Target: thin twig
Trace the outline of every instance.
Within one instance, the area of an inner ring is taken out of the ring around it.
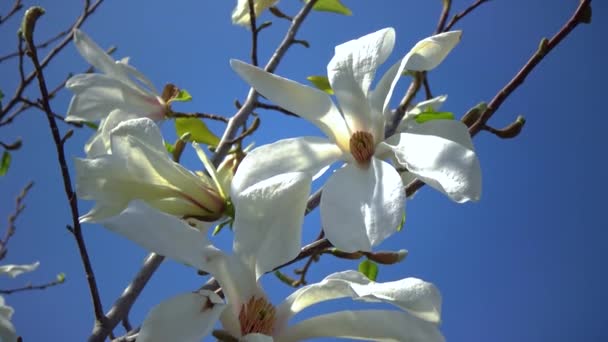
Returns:
[[[12,7],[9,11],[4,17],[0,16],[0,25],[7,21],[7,20],[19,11],[23,6],[23,5],[21,2],[21,0],[15,0]]]
[[[250,17],[250,23],[252,43],[251,50],[251,58],[253,66],[258,66],[257,45],[258,47],[258,36],[259,32],[257,28],[256,19],[254,0],[248,0],[249,13]]]
[[[258,96],[257,92],[251,88],[243,105],[231,119],[212,158],[213,164],[217,166],[223,159],[230,148],[229,140],[233,139],[238,129],[247,119],[250,114],[255,108],[257,102]],[[294,18],[291,25],[279,46],[275,51],[263,70],[270,73],[274,72],[276,68],[289,48],[294,44],[295,36],[304,20],[310,12],[317,0],[311,0],[304,5],[300,11]]]
[[[22,105],[8,116],[4,121],[0,121],[0,127],[6,125],[10,124],[15,118],[23,112],[32,107],[35,107],[41,110],[43,110],[39,103],[30,101],[23,97],[19,99]],[[49,99],[54,99],[58,92],[64,88],[67,82],[72,76],[71,72],[65,79],[49,92]],[[65,117],[58,114],[54,113],[55,118],[65,123],[75,127],[81,128],[84,125],[80,122],[69,122],[65,121]],[[114,46],[110,46],[106,51],[106,52],[111,55],[118,49]],[[94,67],[90,66],[82,73],[91,73],[94,71]],[[23,74],[21,69],[22,79],[23,81]]]
[[[53,281],[45,284],[35,285],[28,285],[18,288],[10,289],[4,290],[6,289],[0,289],[0,294],[9,295],[14,293],[35,290],[44,290],[50,287],[52,287],[63,283],[66,281],[57,279]]]
[[[450,30],[456,23],[467,15],[481,5],[490,0],[477,0],[477,1],[468,7],[463,11],[454,15],[450,21],[447,25],[443,30],[443,32],[446,32]]]
[[[16,105],[23,94],[24,89],[31,83],[36,76],[35,69],[24,79],[20,83],[11,99],[4,106],[0,112],[0,120]],[[43,70],[57,54],[62,51],[65,46],[74,39],[72,34],[67,34],[61,42],[54,47],[42,60],[39,64]],[[98,0],[91,5],[88,0],[86,0],[83,12],[72,26],[70,31],[81,26],[88,17],[102,4],[104,0]]]
[[[279,106],[260,102],[258,101],[256,104],[256,108],[260,108],[264,109],[277,111],[281,113],[285,114],[289,116],[299,117],[300,116]]]
[[[223,116],[215,114],[196,112],[198,113],[189,113],[173,112],[167,116],[170,116],[168,117],[181,118],[194,118],[207,119],[224,122],[224,123],[228,123],[229,119]]]
[[[54,36],[45,41],[45,42],[37,44],[37,49],[45,48],[56,41],[57,41],[71,32],[71,25],[68,29],[60,32]],[[20,52],[16,51],[3,56],[0,56],[0,63],[1,63],[9,59],[19,56],[19,53]]]
[[[34,184],[31,180],[20,192],[15,201],[15,208],[12,214],[9,215],[8,219],[8,223],[4,238],[0,242],[0,261],[6,256],[7,250],[7,245],[10,239],[14,234],[16,230],[15,222],[19,216],[25,208],[24,200],[28,193],[31,188],[32,188]]]
[[[469,128],[469,133],[473,136],[477,135],[486,126],[487,122],[500,107],[505,100],[510,96],[517,87],[523,83],[525,79],[545,56],[554,48],[580,24],[583,14],[590,5],[591,0],[582,0],[577,8],[571,17],[550,40],[543,40],[538,49],[507,85],[499,91],[478,118]],[[421,181],[417,179],[406,186],[406,195],[410,196],[425,184]]]
[[[443,32],[446,20],[449,15],[450,10],[451,6],[451,0],[443,0],[443,4],[442,11],[439,18],[435,33],[436,34]]]
[[[104,321],[103,310],[95,277],[90,261],[79,220],[79,216],[78,203],[76,194],[73,190],[70,176],[66,160],[61,136],[49,102],[49,95],[40,61],[37,54],[37,50],[31,36],[26,42],[28,49],[28,55],[31,59],[34,66],[34,72],[38,81],[41,97],[41,101],[45,111],[54,142],[63,180],[65,193],[68,200],[71,211],[73,230],[85,271],[93,304],[95,317],[97,321]]]

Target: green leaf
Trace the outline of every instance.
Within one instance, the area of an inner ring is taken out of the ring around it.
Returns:
[[[11,155],[8,151],[4,151],[4,152],[0,161],[0,176],[4,176],[8,171],[11,161]]]
[[[329,81],[327,77],[325,76],[320,76],[315,75],[307,77],[307,80],[311,82],[316,88],[325,92],[331,95],[335,94],[334,93],[332,89]]]
[[[313,7],[314,10],[319,11],[331,12],[345,15],[349,16],[352,15],[351,10],[342,4],[340,0],[318,0]]]
[[[455,118],[454,114],[450,112],[424,112],[417,115],[415,119],[417,123],[421,124],[429,121],[438,120],[454,120]]]
[[[402,216],[402,218],[401,222],[397,228],[397,232],[400,232],[403,228],[406,220],[406,216],[405,211]]]
[[[171,98],[170,102],[187,102],[192,100],[192,98],[191,94],[187,91],[183,89],[180,89],[178,95],[172,98]]]
[[[196,142],[212,146],[216,146],[220,143],[220,138],[213,134],[202,120],[195,118],[177,118],[175,121],[175,125],[177,136],[180,137],[187,133],[190,133],[190,140]]]
[[[378,268],[377,264],[372,261],[368,260],[364,260],[366,261],[361,262],[358,267],[359,272],[363,274],[369,279],[375,282],[378,274]]]
[[[94,130],[98,130],[99,126],[98,124],[91,122],[87,121],[83,121],[82,124]]]
[[[174,152],[175,148],[176,147],[172,144],[165,141],[164,144],[166,149],[168,153],[172,154]]]

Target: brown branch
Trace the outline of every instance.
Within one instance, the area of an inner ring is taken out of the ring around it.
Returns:
[[[97,285],[84,240],[79,220],[79,214],[77,198],[76,194],[73,190],[70,176],[65,156],[64,147],[62,143],[62,139],[49,102],[49,95],[41,64],[38,57],[37,50],[32,37],[35,23],[37,18],[33,18],[31,32],[22,32],[23,37],[25,37],[28,50],[27,54],[30,58],[34,66],[34,73],[37,79],[41,95],[41,101],[45,111],[54,142],[64,185],[64,189],[71,211],[73,230],[85,271],[93,304],[95,317],[99,321],[103,321],[104,318],[102,306]],[[27,15],[24,20],[28,20]]]
[[[14,293],[27,291],[38,290],[44,290],[50,287],[52,287],[61,284],[65,282],[65,280],[61,279],[57,279],[53,281],[48,283],[38,285],[34,285],[30,284],[19,288],[10,289],[4,290],[6,289],[0,289],[0,294],[9,295]]]
[[[111,334],[114,328],[122,321],[123,323],[127,320],[131,308],[142,291],[156,271],[164,261],[165,257],[154,253],[150,253],[144,262],[144,264],[131,282],[116,301],[106,315],[104,321],[97,321],[93,329],[92,335],[88,339],[89,342],[95,342],[93,341],[103,342],[107,336]],[[176,147],[173,154],[173,159],[176,163],[180,161],[185,142],[179,138],[175,145]]]
[[[0,25],[7,21],[11,17],[19,11],[23,6],[23,5],[21,2],[21,0],[15,0],[12,7],[9,11],[4,17],[0,16]]]
[[[36,77],[36,71],[34,70],[26,77],[20,83],[13,96],[2,109],[0,112],[0,120],[17,104],[22,96],[25,89]],[[87,0],[82,13],[71,27],[69,31],[80,27],[89,16],[102,4],[104,0],[98,0],[92,4]],[[63,48],[73,39],[73,35],[67,34],[61,42],[54,47],[42,60],[39,64],[43,70]],[[19,57],[22,58],[22,53]]]
[[[469,127],[469,133],[473,137],[486,127],[487,122],[500,107],[505,100],[510,96],[517,87],[523,83],[525,79],[541,60],[566,37],[585,19],[584,15],[590,6],[591,0],[582,0],[577,8],[571,17],[557,33],[549,40],[543,40],[537,50],[528,61],[505,87],[499,91],[485,109]],[[423,186],[424,182],[416,180],[407,185],[406,190],[406,195],[410,196]],[[466,119],[466,115],[462,120]]]
[[[192,118],[207,119],[224,122],[224,123],[228,123],[229,119],[223,116],[215,114],[196,112],[198,113],[189,113],[173,112],[168,115],[168,117],[181,118]]]
[[[260,108],[264,109],[277,111],[281,113],[285,114],[289,116],[299,117],[300,116],[279,106],[270,104],[263,103],[258,101],[255,106],[256,108]]]
[[[258,40],[258,36],[259,32],[256,23],[256,16],[254,4],[254,0],[248,0],[248,4],[250,17],[250,24],[252,41],[251,52],[251,58],[253,66],[258,66],[258,57],[257,52]]]
[[[8,219],[8,223],[4,238],[0,242],[0,261],[6,256],[7,252],[7,245],[10,239],[14,234],[16,230],[15,222],[19,216],[25,208],[24,200],[28,193],[31,188],[32,188],[34,184],[31,180],[21,191],[15,200],[15,209],[12,214],[9,215]]]
[[[10,124],[15,118],[23,112],[32,107],[35,107],[41,110],[44,110],[39,103],[30,101],[23,97],[19,99],[21,103],[22,102],[21,106],[16,110],[9,115],[4,121],[0,121],[0,127],[6,125]],[[60,90],[64,89],[66,83],[72,76],[71,72],[65,79],[49,92],[49,99],[55,98],[57,94]],[[65,123],[78,128],[83,127],[83,124],[79,122],[66,122],[64,117],[58,114],[54,113],[55,118]],[[111,55],[118,49],[114,46],[112,46],[105,51]],[[82,73],[91,73],[94,71],[94,67],[90,66]],[[21,68],[21,75],[23,81],[23,74]]]
[[[71,32],[71,27],[61,32],[60,32],[54,36],[45,41],[45,42],[37,44],[36,47],[38,49],[45,48],[49,46],[51,44],[57,41]],[[9,59],[20,56],[19,55],[19,51],[16,51],[3,56],[0,56],[0,63],[1,63]]]
[[[481,5],[490,0],[477,0],[477,1],[468,7],[463,11],[454,15],[442,32],[446,32],[450,30],[456,23],[467,15]]]
[[[217,166],[223,159],[230,148],[229,140],[233,139],[238,129],[247,119],[250,114],[255,108],[257,102],[258,96],[257,92],[251,88],[243,105],[230,120],[212,159],[213,164]],[[307,17],[317,0],[311,0],[305,4],[292,21],[292,23],[285,36],[264,68],[265,71],[270,73],[274,72],[276,68],[289,48],[294,44],[295,36],[304,20]]]
[[[445,23],[449,14],[451,7],[451,0],[443,0],[443,4],[442,11],[439,18],[435,33],[436,34],[443,32],[444,30]]]

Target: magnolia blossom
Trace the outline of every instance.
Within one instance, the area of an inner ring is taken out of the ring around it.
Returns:
[[[96,200],[94,208],[80,218],[81,222],[94,222],[120,214],[132,200],[138,199],[159,210],[181,217],[190,217],[205,221],[214,221],[222,217],[227,209],[230,176],[226,174],[233,172],[228,168],[223,168],[221,173],[217,173],[202,150],[196,149],[203,164],[211,176],[201,173],[195,174],[169,158],[159,128],[153,121],[147,118],[139,118],[122,122],[109,133],[109,154],[87,159],[75,159],[77,192],[81,199]]]
[[[462,142],[471,138],[454,121],[440,120],[410,127],[390,137],[384,137],[385,121],[390,111],[389,102],[395,85],[404,70],[422,71],[434,69],[460,40],[461,32],[453,31],[429,37],[416,44],[412,50],[385,73],[374,90],[370,89],[376,70],[389,57],[395,42],[395,34],[393,28],[387,28],[335,47],[335,55],[327,67],[329,81],[340,106],[339,110],[326,93],[267,72],[238,60],[231,61],[232,68],[263,96],[319,127],[329,138],[304,137],[281,140],[255,149],[247,155],[241,164],[233,182],[233,193],[281,172],[300,171],[314,174],[340,159],[347,164],[332,174],[324,187],[320,205],[322,225],[328,239],[338,248],[345,251],[368,251],[398,229],[401,223],[405,202],[405,196],[400,175],[385,159],[393,157],[413,174],[459,202],[478,199],[480,191],[480,171],[478,161],[470,145]]]
[[[303,211],[296,208],[305,204],[305,195],[309,188],[309,175],[301,173],[279,175],[253,186],[235,200],[236,214],[234,228],[233,255],[228,255],[212,246],[204,231],[195,228],[174,217],[159,212],[140,202],[135,202],[120,215],[104,222],[105,226],[150,250],[209,273],[217,279],[228,302],[225,306],[214,292],[203,290],[193,293],[182,294],[167,300],[152,309],[144,320],[137,340],[143,342],[178,341],[182,342],[199,341],[211,331],[219,317],[225,330],[240,341],[297,341],[318,337],[332,336],[365,340],[388,341],[444,341],[437,325],[440,321],[441,299],[439,292],[432,284],[413,278],[383,283],[372,282],[359,272],[347,271],[332,274],[320,282],[300,288],[278,305],[273,305],[258,283],[260,276],[295,257],[299,251],[300,229]],[[366,302],[382,302],[396,306],[400,311],[386,310],[343,311],[310,318],[290,326],[289,321],[294,315],[310,306],[323,301],[347,297]],[[269,217],[268,213],[283,211],[297,214],[297,222],[285,221],[278,217]]]
[[[92,157],[105,153],[109,145],[109,132],[119,123],[128,119],[138,117],[147,117],[157,121],[163,119],[167,110],[167,103],[158,93],[151,82],[144,75],[128,64],[126,60],[116,61],[97,45],[93,40],[77,28],[74,32],[74,42],[79,52],[84,59],[103,74],[92,73],[75,75],[66,82],[66,88],[75,93],[71,100],[68,110],[66,120],[74,122],[91,122],[102,120],[98,131],[85,146],[85,150],[88,156]]]
[[[250,12],[248,0],[237,0],[237,4],[232,13],[232,20],[233,24],[244,26],[250,26]],[[254,0],[254,13],[258,16],[266,9],[276,4],[279,0]]]
[[[4,298],[0,295],[0,341],[5,342],[17,342],[17,335],[14,326],[11,321],[14,310],[11,306],[6,305]],[[6,265],[0,266],[0,275],[6,275],[13,278],[23,273],[34,271],[39,267],[39,261],[28,265]]]

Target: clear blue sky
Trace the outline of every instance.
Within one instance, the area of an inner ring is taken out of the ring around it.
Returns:
[[[521,113],[529,120],[518,139],[504,141],[484,132],[474,139],[483,172],[483,193],[480,203],[459,205],[426,187],[408,202],[406,229],[383,244],[380,249],[408,249],[411,255],[401,264],[380,268],[380,282],[414,275],[437,284],[444,298],[442,331],[449,341],[607,341],[608,314],[603,310],[608,302],[605,247],[608,233],[604,219],[607,165],[604,138],[608,120],[603,108],[607,68],[605,62],[606,2],[594,1],[593,25],[580,27],[551,53],[501,108],[490,123],[501,128]],[[7,176],[0,178],[0,217],[6,217],[14,208],[13,198],[28,180],[36,181],[4,262],[23,263],[41,260],[39,271],[16,279],[0,279],[0,289],[50,281],[59,271],[67,273],[67,283],[49,290],[8,295],[6,301],[15,308],[14,323],[25,341],[83,341],[92,329],[93,315],[84,274],[74,240],[64,227],[70,220],[50,132],[42,112],[26,112],[10,128],[0,128],[0,141],[23,137],[24,147],[13,155],[13,164]],[[177,109],[233,115],[235,99],[243,100],[248,88],[229,68],[229,58],[249,59],[249,31],[230,24],[230,13],[236,1],[204,1],[186,0],[178,2],[132,1],[107,1],[82,28],[102,46],[118,45],[117,57],[131,56],[131,64],[148,76],[159,89],[168,81],[189,90],[195,101]],[[489,101],[512,77],[534,51],[542,37],[552,36],[571,14],[579,1],[538,0],[490,1],[456,26],[464,31],[463,40],[444,63],[429,75],[434,94],[449,94],[445,109],[460,115],[480,101]],[[335,45],[387,26],[396,28],[397,44],[387,66],[406,53],[414,43],[434,32],[441,0],[383,1],[343,0],[354,11],[352,17],[316,12],[304,25],[298,38],[309,40],[312,48],[292,47],[276,73],[304,83],[307,75],[323,74]],[[94,225],[83,226],[106,311],[138,269],[146,253],[137,246]],[[137,325],[152,306],[171,296],[198,288],[205,280],[189,268],[166,261],[136,303],[130,320]],[[307,123],[272,112],[261,112],[262,126],[254,140],[259,145],[287,137],[322,134]],[[79,13],[82,1],[48,0],[39,3],[48,10],[38,26],[36,36],[41,40],[65,28]],[[79,73],[88,67],[70,44],[48,69],[47,78],[52,85],[64,79],[69,72]],[[260,59],[265,63],[288,25],[276,19],[274,25],[261,34]],[[357,267],[357,263],[325,258],[313,268],[308,280],[313,282],[336,270]],[[0,55],[15,50],[17,17],[0,26]],[[0,88],[10,97],[18,78],[14,63],[0,63]],[[91,132],[83,128],[69,141],[67,152],[70,157],[83,156],[82,147]],[[263,283],[276,304],[292,290],[270,278]],[[306,242],[318,233],[318,213],[308,216],[304,229]],[[348,307],[349,301],[337,301],[306,312],[302,316]],[[70,95],[65,91],[51,104],[56,112],[65,112]],[[283,0],[279,7],[294,14],[299,1]],[[464,9],[471,1],[452,1],[455,12]],[[199,166],[192,153],[185,158],[185,164],[193,168]],[[164,123],[163,130],[173,140],[172,123]],[[0,6],[1,14],[8,12],[8,2]],[[399,89],[402,95],[408,82],[401,82]],[[83,211],[91,207],[89,202],[80,203]]]

